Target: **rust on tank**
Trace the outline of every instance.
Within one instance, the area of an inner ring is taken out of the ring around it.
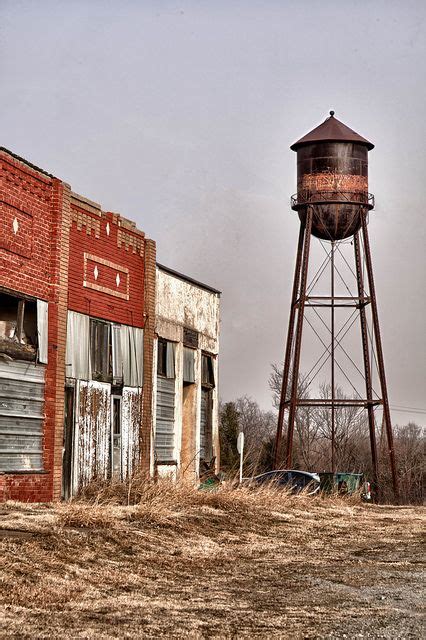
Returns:
[[[374,199],[368,191],[368,151],[374,146],[370,142],[333,117],[335,112],[330,112],[330,117],[321,125],[293,144],[291,148],[297,152],[297,178],[298,190],[296,195],[292,197],[292,208],[297,211],[302,222],[306,220],[308,206],[315,206],[312,224],[312,234],[322,239],[331,241],[344,239],[351,236],[358,231],[361,225],[361,211],[374,207]]]
[[[321,173],[305,174],[302,177],[299,184],[298,193],[299,198],[304,192],[307,194],[319,191],[327,191],[366,192],[368,189],[368,179],[364,176],[326,172]]]

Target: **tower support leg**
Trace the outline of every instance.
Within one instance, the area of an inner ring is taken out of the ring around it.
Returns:
[[[363,242],[370,296],[371,300],[373,328],[376,347],[378,369],[380,381],[383,406],[383,417],[385,424],[389,456],[390,460],[392,476],[394,494],[396,501],[399,498],[397,473],[396,468],[392,429],[387,389],[383,354],[380,331],[374,281],[372,264],[367,225],[367,211],[361,211],[361,225]]]
[[[335,297],[335,269],[334,265],[335,249],[335,242],[331,240],[331,258],[330,262],[331,270],[331,345],[330,349],[331,367],[331,397],[332,401],[331,412],[331,469],[334,474],[336,469],[335,451],[336,447],[335,442],[336,425],[335,398],[335,310],[334,305]]]
[[[375,428],[375,424],[374,409],[371,403],[373,398],[371,369],[369,357],[369,348],[365,305],[361,302],[359,308],[361,331],[362,345],[366,391],[367,407],[370,441],[373,475],[373,496],[377,496],[378,486],[378,461]],[[362,267],[360,244],[359,231],[354,237],[354,249],[358,296],[360,300],[365,297]]]
[[[281,464],[282,452],[281,454],[284,417],[286,406],[286,399],[291,361],[291,357],[294,335],[294,328],[297,305],[303,249],[306,226],[306,221],[301,221],[300,226],[295,268],[292,293],[289,322],[284,363],[281,388],[277,431],[275,444],[274,461],[274,468],[277,469]]]
[[[295,340],[294,354],[291,381],[291,390],[288,422],[286,455],[286,467],[291,469],[294,428],[297,407],[298,385],[299,370],[301,347],[303,324],[306,295],[306,291],[309,261],[313,212],[312,206],[308,206],[306,212],[305,227],[305,231],[301,269],[300,286],[298,300],[296,303],[298,309]]]

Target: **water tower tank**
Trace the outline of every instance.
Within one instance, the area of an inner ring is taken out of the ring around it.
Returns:
[[[308,205],[313,207],[312,235],[325,240],[339,240],[352,236],[359,230],[361,222],[360,214],[363,208],[371,209],[374,205],[374,198],[368,191],[368,151],[374,148],[373,144],[352,130],[334,117],[334,112],[330,110],[330,116],[321,124],[292,145],[291,149],[297,152],[297,194],[292,197],[292,208],[298,211],[300,219],[304,220]]]

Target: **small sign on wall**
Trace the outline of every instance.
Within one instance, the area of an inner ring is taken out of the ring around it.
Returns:
[[[185,327],[183,329],[183,342],[184,346],[190,347],[193,348],[198,348],[199,342],[199,336],[197,331],[193,329]]]

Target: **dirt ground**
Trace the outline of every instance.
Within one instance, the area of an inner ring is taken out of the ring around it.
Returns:
[[[211,499],[164,516],[154,509],[141,513],[138,507],[84,505],[32,506],[10,503],[0,506],[2,581],[1,638],[159,638],[163,637],[220,638],[420,638],[425,635],[422,621],[423,581],[422,532],[426,509],[368,505],[295,497],[275,509],[268,504],[260,507]]]

